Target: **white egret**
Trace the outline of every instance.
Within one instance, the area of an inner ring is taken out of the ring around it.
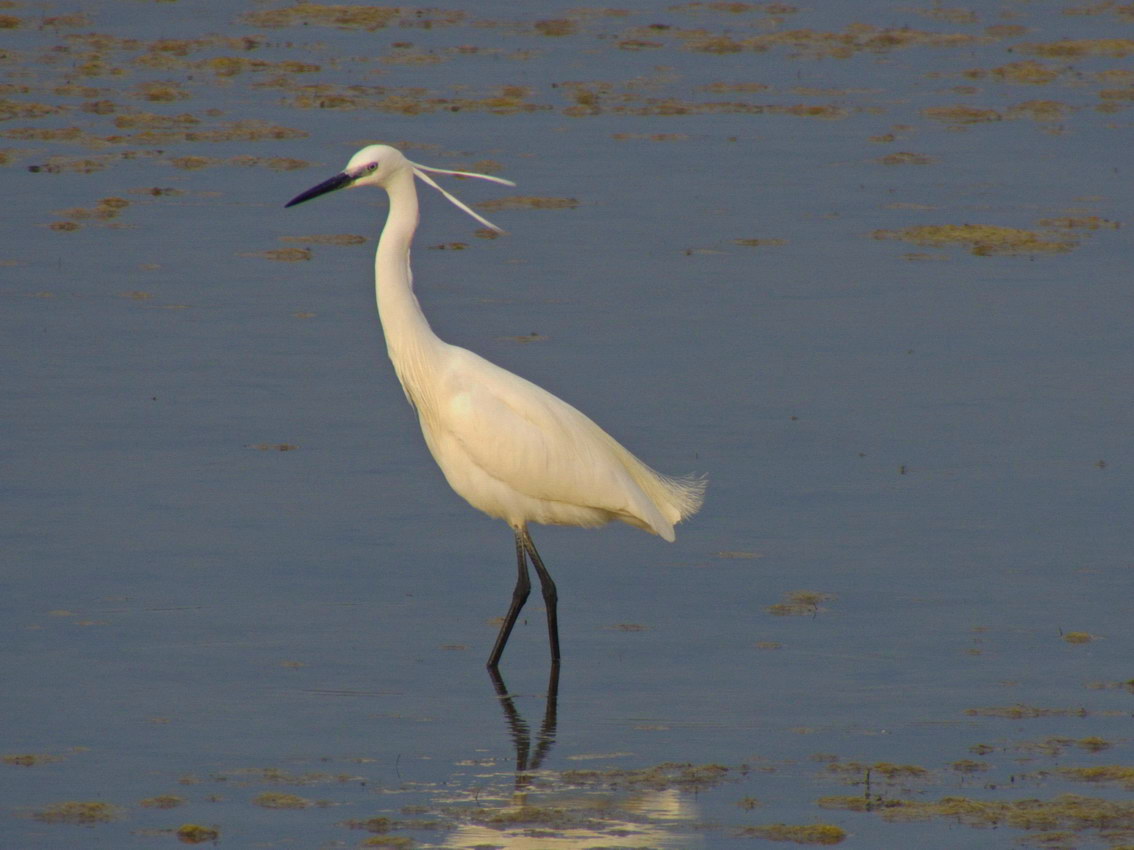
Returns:
[[[515,184],[497,177],[421,166],[388,145],[369,145],[354,155],[342,172],[290,200],[289,207],[343,187],[374,186],[387,190],[390,209],[378,243],[375,262],[377,305],[389,355],[405,395],[417,413],[426,444],[451,487],[474,507],[509,524],[514,532],[519,573],[511,602],[487,663],[494,670],[531,587],[526,562],[529,558],[540,579],[546,607],[552,663],[559,663],[556,586],[532,542],[528,522],[593,527],[616,519],[674,541],[674,524],[699,510],[706,483],[701,477],[668,478],[645,465],[581,412],[548,392],[465,349],[441,341],[431,329],[412,290],[410,248],[419,219],[415,177],[441,192],[444,197],[488,228],[503,232],[438,185],[429,174],[459,175],[511,186]]]

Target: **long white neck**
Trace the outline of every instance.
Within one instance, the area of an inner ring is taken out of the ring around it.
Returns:
[[[375,261],[377,307],[391,361],[409,400],[420,409],[426,399],[421,396],[429,382],[424,380],[424,373],[430,370],[440,349],[445,345],[432,331],[413,292],[410,248],[419,218],[417,194],[412,171],[407,168],[394,176],[386,187],[390,203],[387,220],[379,240]]]

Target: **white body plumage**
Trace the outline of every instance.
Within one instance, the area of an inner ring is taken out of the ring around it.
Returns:
[[[371,145],[354,154],[343,173],[296,197],[289,206],[342,187],[372,185],[386,189],[391,205],[375,256],[377,305],[391,360],[406,395],[417,412],[427,446],[453,489],[475,508],[509,523],[515,531],[521,579],[489,665],[494,668],[527,592],[526,552],[540,575],[548,604],[553,660],[559,660],[554,610],[555,589],[532,544],[526,528],[528,522],[593,527],[617,519],[673,541],[675,523],[697,512],[706,486],[703,478],[671,478],[645,465],[580,411],[540,387],[462,348],[443,342],[432,331],[413,292],[410,250],[419,215],[415,178],[421,178],[486,226],[499,229],[439,187],[425,172],[459,174],[509,184],[500,178],[428,168],[411,162],[399,151],[386,145]]]

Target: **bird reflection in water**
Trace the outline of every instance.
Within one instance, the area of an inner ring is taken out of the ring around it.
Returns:
[[[488,668],[489,675],[504,712],[514,742],[516,757],[516,790],[520,791],[526,788],[530,780],[529,772],[538,770],[554,744],[557,720],[557,706],[560,664],[551,664],[544,715],[537,738],[534,753],[531,747],[531,728],[519,712],[497,668]]]
[[[524,719],[497,669],[488,671],[515,747],[515,772],[511,794],[476,793],[475,804],[446,811],[459,822],[442,846],[462,850],[487,847],[515,850],[582,850],[601,846],[690,850],[704,846],[703,837],[692,830],[699,815],[692,793],[681,788],[648,786],[631,781],[624,786],[571,782],[572,770],[562,774],[541,768],[555,743],[558,715],[559,664],[551,667],[542,722],[533,741],[531,725]],[[657,776],[649,771],[614,771],[609,776]],[[603,772],[578,771],[590,775]]]

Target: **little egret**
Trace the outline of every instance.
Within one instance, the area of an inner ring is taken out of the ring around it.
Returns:
[[[417,413],[426,444],[451,487],[473,507],[507,522],[514,531],[518,576],[511,602],[486,665],[494,671],[531,587],[526,563],[529,559],[539,577],[546,608],[552,663],[559,664],[556,587],[538,553],[526,526],[533,523],[595,527],[617,519],[673,542],[674,524],[694,514],[701,505],[706,482],[700,477],[666,477],[644,464],[581,412],[548,392],[465,349],[445,343],[433,333],[412,290],[410,248],[419,219],[415,177],[439,191],[445,198],[491,230],[503,232],[437,184],[430,173],[472,177],[506,185],[515,185],[499,177],[421,166],[388,145],[368,145],[353,156],[343,172],[291,199],[287,208],[343,187],[374,186],[387,190],[390,209],[378,243],[375,261],[377,307],[392,364],[406,396]]]

